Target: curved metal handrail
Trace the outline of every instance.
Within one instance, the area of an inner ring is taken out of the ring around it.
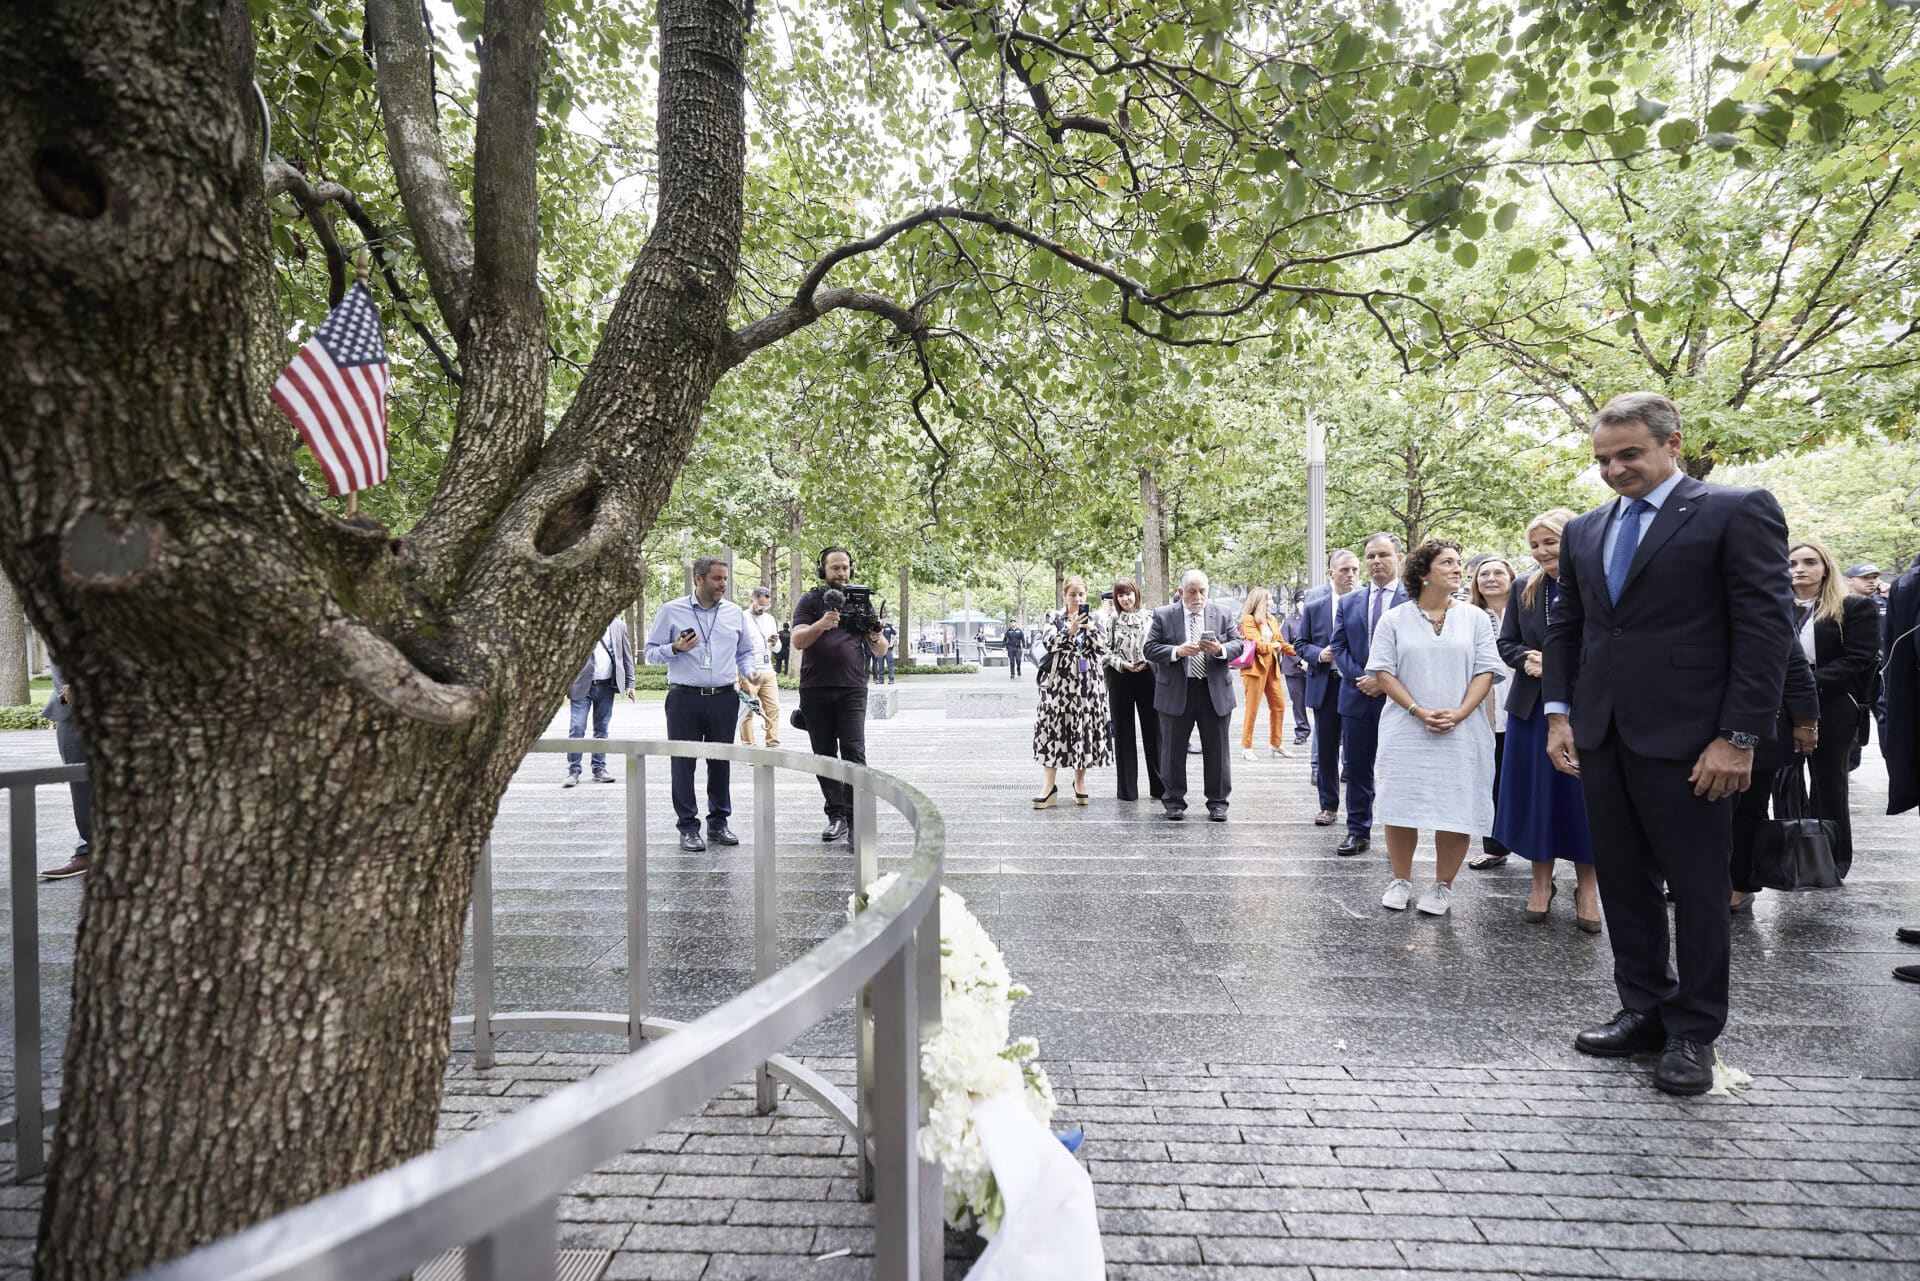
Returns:
[[[850,923],[790,964],[648,1048],[457,1141],[144,1273],[148,1281],[353,1281],[402,1273],[455,1246],[466,1245],[470,1281],[524,1281],[553,1272],[557,1198],[571,1183],[685,1114],[769,1058],[871,983],[873,1078],[860,1103],[872,1109],[874,1177],[878,1275],[930,1279],[940,1274],[942,1248],[940,1172],[918,1158],[915,1132],[920,1117],[918,1045],[939,1019],[939,893],[945,823],[926,797],[910,785],[864,766],[793,752],[730,745],[626,739],[542,739],[534,751],[599,751],[628,757],[630,797],[645,786],[639,762],[651,756],[723,759],[834,778],[856,788],[856,852],[863,879],[872,868],[873,798],[885,799],[906,817],[915,834],[913,855],[897,880]],[[755,778],[760,804],[771,804],[771,768]]]

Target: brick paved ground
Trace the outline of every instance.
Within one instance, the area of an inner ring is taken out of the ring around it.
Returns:
[[[1338,829],[1313,829],[1304,760],[1235,762],[1234,822],[1175,827],[1111,799],[1111,775],[1095,775],[1093,805],[1034,815],[1024,799],[1038,791],[1022,721],[948,722],[940,682],[906,686],[906,715],[873,727],[871,759],[928,790],[951,824],[948,873],[1037,995],[1019,1006],[1016,1030],[1039,1035],[1067,1124],[1085,1126],[1113,1278],[1423,1278],[1920,1278],[1920,991],[1892,983],[1889,967],[1915,958],[1891,939],[1894,924],[1920,922],[1913,817],[1886,819],[1876,754],[1856,778],[1857,866],[1838,895],[1768,896],[1736,923],[1734,1016],[1721,1052],[1759,1078],[1746,1096],[1676,1102],[1647,1088],[1645,1064],[1598,1064],[1571,1053],[1570,1032],[1612,1009],[1606,942],[1576,933],[1566,892],[1547,927],[1519,923],[1524,869],[1464,874],[1450,919],[1418,921],[1376,909],[1385,858],[1334,859]],[[584,1181],[565,1204],[564,1244],[616,1250],[609,1277],[863,1277],[870,1274],[871,1210],[854,1199],[847,1141],[801,1099],[762,1119],[740,1088]],[[625,996],[624,950],[618,901],[620,788],[557,789],[558,761],[533,759],[510,788],[495,835],[501,1007],[618,1009]],[[749,984],[750,890],[741,851],[673,851],[663,776],[653,778],[650,804],[653,1012],[691,1018]],[[451,1138],[610,1061],[603,1038],[502,1038],[501,1067],[479,1074],[457,1045],[442,1123]],[[781,788],[781,931],[790,957],[839,926],[852,879],[844,850],[819,845],[817,796],[804,784]],[[48,1069],[57,1069],[78,885],[41,889]],[[0,1278],[27,1258],[39,1190],[0,1184]],[[850,1020],[841,1015],[795,1045],[844,1080]],[[0,734],[0,767],[52,759],[51,735]],[[620,706],[615,732],[658,735],[659,705]],[[72,840],[64,805],[50,792],[41,806],[43,844]],[[904,827],[882,816],[883,867],[899,854]],[[1031,694],[1031,684],[983,674],[965,686]],[[736,828],[751,832],[750,789],[736,785]]]

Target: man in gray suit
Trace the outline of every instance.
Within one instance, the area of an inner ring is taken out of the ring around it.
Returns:
[[[1236,704],[1228,665],[1244,648],[1233,613],[1207,602],[1209,583],[1204,573],[1191,569],[1182,577],[1179,601],[1155,610],[1143,651],[1155,677],[1155,707],[1160,721],[1162,800],[1168,820],[1184,819],[1187,774],[1186,747],[1195,727],[1199,726],[1205,796],[1210,821],[1226,822],[1230,789],[1227,731]]]
[[[65,683],[57,664],[49,664],[55,692],[41,714],[54,723],[57,748],[62,761],[68,764],[84,764],[86,760],[84,743],[72,718],[71,687]],[[71,859],[65,865],[41,871],[42,880],[55,880],[81,875],[89,870],[91,831],[91,790],[89,781],[83,780],[70,783],[74,820],[80,838]]]
[[[586,734],[589,711],[593,722],[593,738],[607,738],[613,703],[618,693],[624,692],[632,701],[634,676],[633,653],[627,628],[623,619],[615,616],[569,687],[570,712],[569,737],[578,739]],[[606,771],[606,758],[602,752],[592,755],[593,778],[596,782],[611,783],[617,781]],[[568,775],[562,786],[573,787],[580,782],[581,758],[580,753],[568,753]]]

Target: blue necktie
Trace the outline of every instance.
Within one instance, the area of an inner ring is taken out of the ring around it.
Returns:
[[[1617,603],[1627,578],[1640,540],[1642,519],[1645,513],[1652,510],[1652,505],[1640,498],[1629,505],[1623,518],[1607,568],[1607,582],[1611,601]]]

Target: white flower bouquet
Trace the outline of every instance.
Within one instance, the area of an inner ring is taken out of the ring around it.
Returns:
[[[1010,1038],[1010,1014],[1013,1002],[1030,994],[1012,980],[1002,954],[956,892],[943,887],[940,900],[942,1001],[940,1030],[921,1047],[922,1081],[930,1102],[928,1123],[919,1132],[919,1155],[944,1169],[944,1220],[956,1228],[972,1227],[989,1240],[999,1228],[1005,1208],[972,1118],[975,1102],[1017,1091],[1031,1114],[1045,1127],[1057,1106],[1047,1074],[1034,1062],[1040,1049],[1034,1037]],[[886,890],[896,876],[882,876],[850,904],[850,916]]]

